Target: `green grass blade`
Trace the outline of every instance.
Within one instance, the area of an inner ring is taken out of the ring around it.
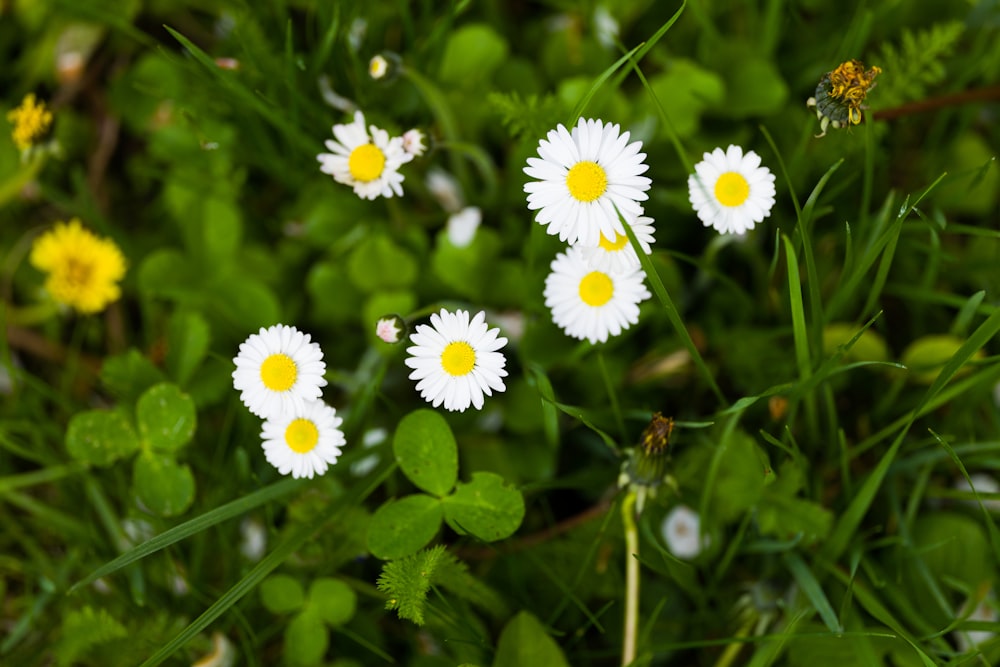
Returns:
[[[786,552],[783,556],[786,565],[801,589],[809,599],[825,624],[830,631],[837,634],[843,633],[844,629],[820,584],[810,568],[796,552]]]
[[[641,44],[631,50],[620,58],[600,75],[588,91],[577,104],[571,117],[570,126],[574,126],[593,97],[597,92],[614,73],[636,53],[638,52],[643,45]]]
[[[838,521],[829,539],[823,547],[822,552],[825,558],[831,562],[836,561],[846,548],[872,503],[910,428],[922,409],[932,401],[952,378],[1000,329],[1000,310],[996,310],[963,344],[945,365],[909,417],[904,426],[890,447],[860,489]]]
[[[72,593],[98,579],[109,575],[132,563],[188,537],[230,518],[241,515],[258,506],[293,492],[303,486],[304,480],[285,479],[243,497],[228,503],[172,528],[135,547],[95,570],[69,588],[67,593]]]
[[[691,338],[686,326],[681,318],[677,309],[665,288],[650,258],[641,247],[630,225],[618,210],[618,214],[632,247],[636,252],[653,292],[657,296],[677,334],[687,349],[697,367],[722,406],[727,404],[726,400],[716,382],[714,377]]]
[[[172,655],[229,609],[244,596],[252,590],[276,568],[310,539],[312,535],[328,521],[345,509],[360,503],[377,488],[396,468],[396,463],[392,462],[384,465],[378,473],[373,475],[371,481],[365,486],[358,484],[349,492],[331,502],[327,510],[318,520],[302,525],[284,542],[279,545],[238,582],[175,637],[139,666],[152,667],[159,664]]]

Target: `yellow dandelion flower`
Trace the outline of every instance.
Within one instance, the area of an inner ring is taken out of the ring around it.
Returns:
[[[815,107],[817,116],[821,122],[821,136],[825,135],[827,126],[831,125],[836,129],[846,124],[855,125],[861,123],[863,104],[868,93],[875,85],[875,77],[883,71],[875,65],[866,71],[863,61],[851,60],[841,64],[834,70],[825,74],[816,88],[815,95],[807,100],[807,106]]]
[[[14,126],[12,137],[15,144],[20,150],[27,150],[36,145],[45,137],[51,126],[53,119],[52,113],[47,109],[43,101],[36,102],[36,96],[32,93],[28,93],[24,98],[21,105],[8,113],[7,118]]]
[[[78,219],[74,218],[67,223],[58,222],[52,230],[35,239],[30,256],[31,265],[48,274],[44,287],[56,302],[69,306],[84,314],[97,313],[119,298],[121,293],[118,283],[124,276],[126,267],[125,258],[116,244],[111,240],[98,237],[83,227]]]

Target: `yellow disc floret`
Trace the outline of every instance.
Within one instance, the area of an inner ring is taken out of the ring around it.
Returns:
[[[24,97],[21,105],[8,113],[7,118],[14,126],[12,137],[15,144],[20,150],[26,150],[37,144],[48,132],[54,117],[42,101],[37,103],[34,93],[30,93]]]
[[[386,160],[384,153],[374,144],[368,143],[357,146],[351,153],[348,159],[348,167],[351,174],[354,179],[361,182],[369,182],[375,180],[382,174]]]
[[[593,271],[584,276],[579,285],[579,294],[582,301],[586,304],[593,307],[600,307],[607,303],[612,297],[614,293],[614,286],[613,282],[607,274],[599,271]]]
[[[297,380],[298,369],[293,359],[284,353],[276,353],[267,357],[261,365],[260,373],[262,382],[267,389],[277,392],[284,392],[290,390]]]
[[[616,233],[615,239],[612,241],[608,239],[602,233],[599,242],[599,246],[606,251],[611,252],[618,251],[624,248],[628,244],[628,239],[625,235]]]
[[[571,196],[582,202],[591,202],[603,195],[607,188],[607,175],[604,169],[596,163],[591,161],[583,161],[574,165],[568,172],[566,176],[566,184]]]
[[[734,207],[742,205],[748,199],[750,192],[749,184],[744,176],[737,172],[726,172],[721,175],[716,182],[714,192],[716,199],[723,205],[729,207]]]
[[[475,351],[467,342],[461,341],[457,341],[448,344],[442,353],[441,360],[442,367],[450,376],[464,376],[471,372],[475,365],[476,359]]]
[[[58,222],[53,229],[37,238],[33,245],[30,257],[31,264],[47,274],[45,289],[56,302],[69,306],[84,314],[92,314],[100,311],[120,297],[119,281],[125,276],[125,258],[113,240],[99,238],[83,227],[78,219],[73,219],[68,223]]]
[[[318,443],[319,437],[319,432],[316,426],[310,419],[299,418],[292,421],[285,430],[285,440],[289,448],[293,451],[299,454],[304,454],[314,449]]]

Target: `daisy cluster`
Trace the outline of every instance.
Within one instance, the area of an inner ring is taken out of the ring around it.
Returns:
[[[239,347],[239,353],[233,360],[236,367],[232,374],[234,386],[240,393],[241,400],[250,412],[264,420],[261,435],[265,458],[282,474],[300,478],[323,474],[339,457],[345,438],[339,427],[342,421],[334,409],[321,400],[322,388],[327,385],[322,349],[309,335],[289,326],[277,324],[251,335]]]
[[[651,296],[643,283],[645,276],[636,250],[625,231],[627,224],[644,254],[650,254],[655,232],[654,220],[645,215],[642,203],[647,200],[652,181],[643,175],[648,170],[641,144],[616,124],[581,118],[572,131],[560,124],[538,143],[537,157],[529,157],[524,172],[533,179],[524,185],[529,210],[537,211],[535,220],[569,246],[566,251],[558,254],[545,281],[544,298],[554,321],[570,337],[602,343],[638,322],[639,304]],[[774,177],[756,154],[731,145],[724,152],[720,147],[705,155],[688,179],[689,198],[701,222],[723,233],[744,234],[768,216],[775,199]]]

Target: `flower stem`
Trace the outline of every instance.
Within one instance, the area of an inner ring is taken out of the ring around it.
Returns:
[[[621,508],[626,550],[626,589],[622,660],[622,667],[626,667],[634,662],[636,655],[636,647],[638,632],[638,608],[640,588],[639,553],[639,544],[635,513],[636,495],[635,491],[629,491],[624,499]]]

